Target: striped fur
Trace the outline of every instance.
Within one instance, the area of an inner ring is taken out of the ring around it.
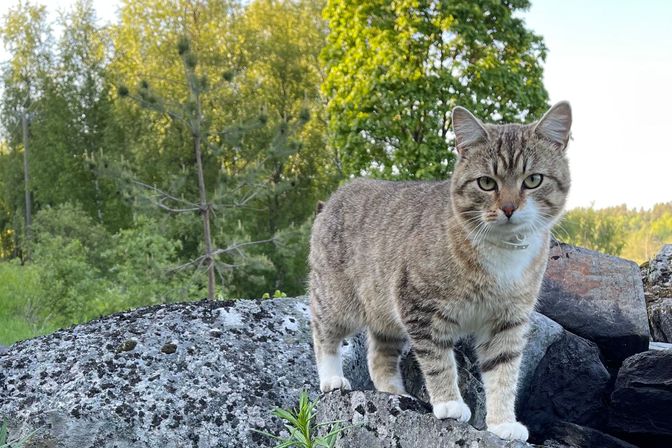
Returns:
[[[404,345],[409,342],[424,375],[436,417],[467,421],[471,415],[459,392],[453,345],[463,336],[474,335],[486,393],[488,429],[505,438],[526,440],[528,431],[516,420],[514,410],[519,366],[528,328],[528,321],[540,287],[548,253],[550,229],[562,212],[571,180],[564,151],[569,134],[569,105],[562,103],[549,111],[541,122],[530,125],[484,125],[469,113],[455,111],[454,121],[469,120],[456,127],[459,157],[451,180],[435,182],[392,182],[357,179],[335,192],[316,217],[311,238],[309,289],[315,350],[322,391],[350,387],[340,365],[340,349],[343,339],[364,328],[368,328],[368,365],[376,389],[395,394],[405,394],[398,361]],[[543,175],[542,185],[534,189],[522,189],[523,179],[536,172]],[[518,235],[525,234],[525,250],[510,250],[501,244]],[[478,187],[476,179],[484,175],[495,179],[499,188],[488,192]],[[505,206],[515,209],[508,219],[501,208]]]

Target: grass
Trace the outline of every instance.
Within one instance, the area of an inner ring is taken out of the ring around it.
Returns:
[[[57,328],[46,324],[46,320],[38,316],[39,301],[46,296],[40,284],[39,274],[36,268],[32,266],[22,266],[16,262],[0,262],[0,345],[10,345],[17,341],[52,332]]]
[[[6,419],[3,419],[2,425],[0,427],[0,448],[24,448],[27,442],[36,434],[37,430],[26,436],[20,439],[15,439],[9,440],[8,427]]]
[[[254,430],[259,433],[274,439],[278,443],[275,448],[333,448],[337,440],[340,433],[350,427],[342,427],[340,422],[328,422],[319,424],[315,422],[316,415],[315,410],[318,401],[311,401],[306,390],[300,393],[298,407],[291,410],[277,408],[273,411],[273,415],[284,421],[284,426],[290,437],[284,438],[265,432]],[[330,426],[326,435],[322,436],[318,436],[320,428]]]

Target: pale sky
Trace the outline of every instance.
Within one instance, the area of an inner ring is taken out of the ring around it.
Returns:
[[[569,147],[573,184],[568,204],[569,208],[594,204],[597,208],[626,203],[630,207],[650,207],[655,203],[672,201],[672,120],[669,113],[672,101],[672,0],[532,0],[532,7],[523,16],[529,28],[542,35],[549,51],[545,66],[544,80],[552,102],[567,100],[571,102],[574,116],[573,139]],[[93,0],[98,14],[103,22],[113,21],[121,0]],[[59,9],[68,9],[73,0],[43,0],[52,14]],[[4,13],[16,0],[1,0],[0,15]],[[4,52],[0,52],[0,59],[6,59]]]

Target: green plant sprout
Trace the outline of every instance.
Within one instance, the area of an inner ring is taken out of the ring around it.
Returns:
[[[284,425],[289,433],[289,437],[283,438],[266,432],[255,430],[254,431],[272,438],[278,442],[275,448],[333,448],[338,438],[339,434],[351,426],[342,427],[340,422],[314,423],[316,415],[315,410],[318,400],[311,401],[307,392],[305,390],[300,393],[298,408],[290,410],[279,408],[273,409],[273,415],[281,419],[286,423]],[[319,429],[326,426],[331,426],[327,434],[323,436],[318,436]]]

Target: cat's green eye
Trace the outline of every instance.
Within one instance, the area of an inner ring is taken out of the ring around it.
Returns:
[[[543,180],[543,175],[541,174],[532,174],[526,178],[523,182],[523,184],[524,188],[528,189],[532,189],[536,188],[540,186]]]
[[[492,178],[485,176],[483,176],[477,179],[477,183],[480,188],[485,191],[491,191],[496,189],[497,185],[496,181]]]

